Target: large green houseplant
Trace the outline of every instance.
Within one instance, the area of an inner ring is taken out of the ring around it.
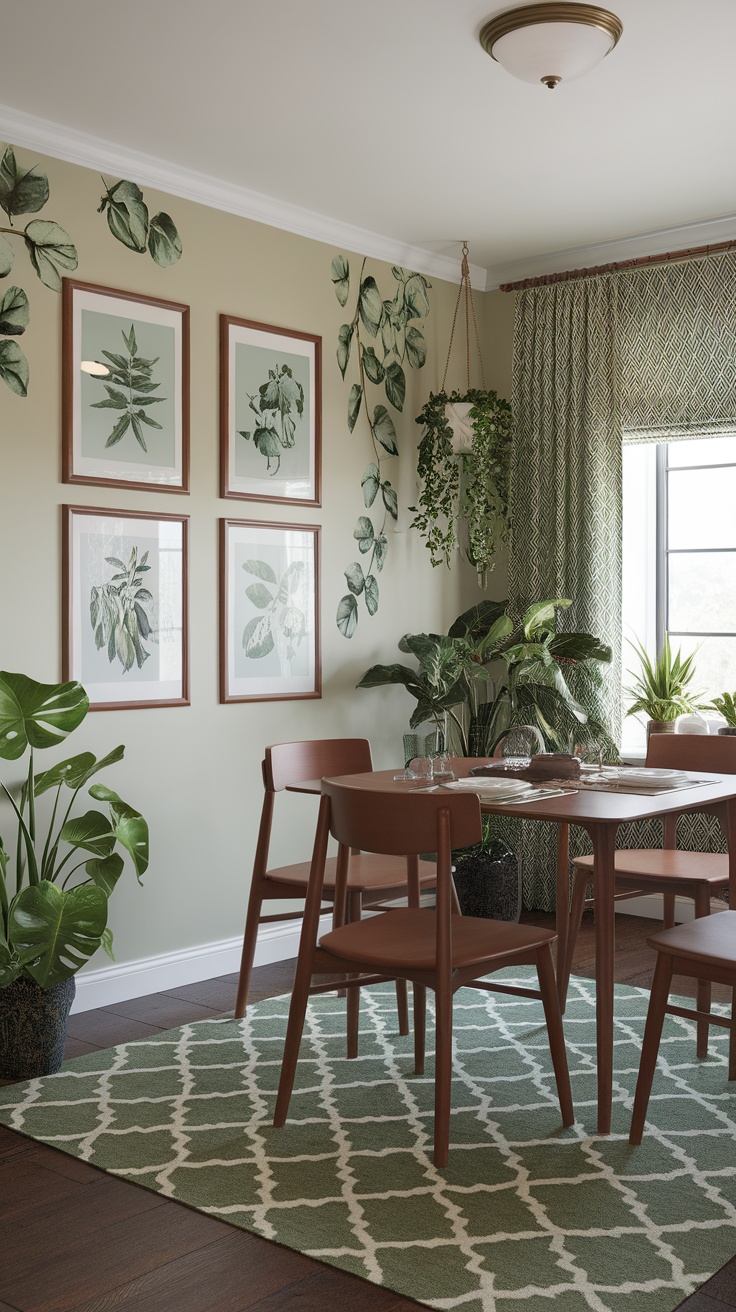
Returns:
[[[37,773],[35,755],[38,750],[59,746],[86,716],[90,702],[84,689],[77,681],[47,686],[18,673],[1,672],[0,677],[0,758],[13,763],[27,757],[24,780],[0,784],[15,833],[7,844],[0,837],[0,1074],[37,1074],[43,1071],[23,1069],[33,1055],[13,1052],[14,1042],[35,1041],[35,1031],[46,1002],[53,1017],[61,1009],[64,1028],[74,992],[74,975],[101,945],[112,956],[112,935],[107,925],[108,903],[129,856],[138,882],[148,866],[148,828],[142,816],[105,785],[96,781],[87,793],[104,807],[73,814],[82,790],[100,771],[122,759],[125,749],[120,745],[99,761],[91,752],[82,752]],[[63,1033],[55,1038],[54,1054],[63,1046]],[[35,1019],[23,1021],[28,1007]]]
[[[412,523],[426,540],[433,566],[450,563],[453,551],[462,543],[469,562],[475,566],[482,586],[499,550],[508,540],[510,528],[508,499],[511,440],[511,406],[494,391],[470,388],[466,392],[431,393],[416,422],[423,427],[417,467],[421,488]]]
[[[662,649],[656,657],[650,657],[641,643],[637,641],[630,642],[640,661],[640,669],[636,673],[629,671],[634,679],[633,685],[625,690],[633,700],[627,711],[627,715],[646,714],[647,718],[647,734],[654,732],[674,732],[678,716],[705,708],[701,698],[692,688],[695,671],[695,652],[684,658],[679,650],[672,652],[669,635],[665,633]]]
[[[539,729],[548,750],[567,751],[574,736],[577,740],[595,739],[614,757],[617,750],[600,723],[590,718],[570,687],[569,676],[574,669],[594,684],[600,680],[599,665],[611,661],[611,649],[588,632],[556,633],[556,612],[572,605],[567,598],[533,603],[516,626],[508,612],[508,602],[482,601],[459,616],[446,635],[428,634],[404,635],[398,648],[417,657],[418,670],[404,664],[373,665],[356,686],[363,688],[402,684],[417,701],[409,723],[413,727],[448,716],[458,754],[490,757],[511,726],[529,723]]]

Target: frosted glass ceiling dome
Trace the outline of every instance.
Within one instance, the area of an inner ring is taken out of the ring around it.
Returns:
[[[525,6],[500,13],[486,23],[480,34],[480,41],[488,54],[514,76],[527,82],[546,85],[550,89],[581,76],[592,70],[616,45],[623,31],[622,22],[612,13],[597,6],[579,3],[556,3],[550,2]]]

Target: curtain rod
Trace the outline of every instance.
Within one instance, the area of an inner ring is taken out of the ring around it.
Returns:
[[[679,261],[690,258],[703,257],[736,249],[736,239],[714,244],[631,259],[588,268],[578,269],[526,279],[500,285],[499,290],[503,292],[509,292],[601,275],[616,271],[625,270],[660,263]]]

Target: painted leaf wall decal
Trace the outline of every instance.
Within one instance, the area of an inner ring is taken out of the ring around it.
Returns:
[[[361,321],[371,336],[375,337],[383,315],[383,302],[377,285],[374,278],[368,276],[362,281],[359,300],[359,309]]]
[[[382,571],[388,551],[388,540],[382,532],[375,540],[375,563],[379,572]]]
[[[386,509],[394,520],[398,520],[398,506],[397,495],[390,482],[391,481],[384,481],[381,486],[383,502]]]
[[[29,368],[27,360],[23,352],[14,340],[0,341],[0,377],[16,395],[26,397],[29,381]]]
[[[336,296],[341,306],[345,306],[349,293],[349,263],[341,253],[333,259],[331,265],[331,274]]]
[[[362,396],[362,388],[357,384],[353,384],[349,395],[348,406],[348,427],[350,432],[353,431],[360,411]]]
[[[339,328],[337,355],[338,364],[344,379],[350,356],[351,343],[353,334],[353,326],[348,324],[344,324]]]
[[[65,230],[55,222],[47,220],[33,220],[25,227],[24,238],[31,261],[41,281],[53,291],[61,292],[61,270],[73,270],[77,268],[78,260],[76,249]]]
[[[398,448],[396,444],[396,435],[393,422],[385,407],[381,405],[377,405],[374,410],[372,426],[376,437],[379,442],[389,454],[398,455]]]
[[[346,580],[351,593],[355,595],[360,595],[363,590],[365,583],[365,578],[362,566],[357,561],[344,570]]]
[[[402,412],[406,393],[406,380],[403,368],[398,362],[392,362],[386,371],[385,378],[385,389],[388,400],[398,411]]]
[[[367,608],[370,615],[374,615],[377,611],[379,602],[379,590],[377,581],[373,575],[368,575],[365,581],[365,599]]]
[[[414,368],[421,368],[425,365],[427,351],[425,338],[421,332],[413,325],[409,325],[406,331],[405,342],[406,353],[410,366]]]
[[[49,197],[48,177],[34,167],[26,171],[18,169],[13,149],[8,145],[0,162],[0,206],[8,216],[39,212]]]
[[[29,303],[26,293],[21,289],[15,286],[11,286],[0,300],[0,336],[11,336],[22,335],[29,321]]]
[[[106,195],[102,197],[99,210],[104,210],[107,206],[107,217],[108,225],[113,236],[124,245],[137,253],[145,253],[149,227],[149,214],[140,189],[137,185],[126,180],[122,180],[106,191]]]
[[[2,234],[0,234],[0,278],[6,277],[9,273],[12,267],[14,258],[14,253],[10,244]]]
[[[162,212],[151,218],[148,236],[148,244],[149,252],[156,263],[161,267],[166,267],[172,265],[180,259],[182,254],[182,242],[175,225],[168,214]]]
[[[383,381],[385,372],[383,365],[378,359],[373,347],[362,348],[362,359],[363,367],[368,378],[373,384],[378,384]]]
[[[338,629],[345,638],[352,638],[357,626],[358,616],[358,611],[356,599],[351,593],[342,598],[338,606],[336,620]]]
[[[376,463],[371,463],[366,468],[362,476],[361,485],[363,490],[364,502],[366,507],[370,507],[373,503],[378,492],[380,484],[380,474]]]

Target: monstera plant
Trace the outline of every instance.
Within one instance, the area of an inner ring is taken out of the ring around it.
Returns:
[[[82,752],[37,773],[36,751],[58,746],[82,723],[89,706],[88,696],[79,682],[43,685],[19,673],[0,674],[0,758],[11,763],[28,757],[23,781],[0,781],[0,789],[15,832],[7,844],[0,837],[0,1076],[45,1073],[55,1065],[27,1068],[17,1065],[16,1037],[31,1034],[34,1046],[45,1014],[42,996],[63,990],[67,1005],[63,1013],[63,1030],[74,993],[74,974],[101,945],[112,956],[112,935],[107,925],[108,901],[129,858],[139,882],[148,865],[148,828],[142,816],[102,782],[92,782],[87,794],[101,805],[73,814],[84,789],[99,772],[122,759],[125,749],[120,745],[99,761],[91,752]],[[26,1015],[29,1004],[34,1014],[31,1022]]]

